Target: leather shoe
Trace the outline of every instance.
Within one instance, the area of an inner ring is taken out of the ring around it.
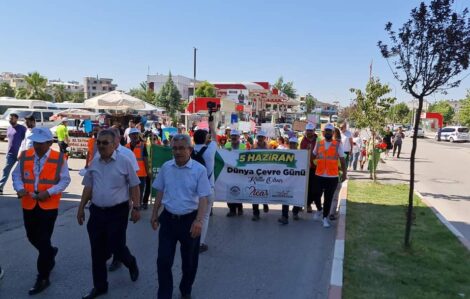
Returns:
[[[236,213],[234,212],[228,212],[226,215],[226,217],[232,217],[236,216]]]
[[[119,261],[115,259],[114,258],[108,269],[110,271],[108,272],[113,272],[119,269],[122,265],[123,264]]]
[[[47,288],[50,284],[50,283],[49,279],[43,279],[37,278],[37,279],[34,285],[29,291],[29,295],[34,295],[40,293]]]
[[[100,289],[92,288],[90,292],[86,295],[81,298],[84,299],[92,299],[104,294],[106,294],[108,290],[106,289],[98,290]]]
[[[135,257],[134,256],[131,266],[129,268],[130,277],[133,282],[134,282],[138,279],[139,273],[139,271]]]

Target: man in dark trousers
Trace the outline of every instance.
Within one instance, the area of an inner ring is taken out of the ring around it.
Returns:
[[[172,269],[177,242],[180,242],[182,266],[182,277],[179,287],[182,298],[191,298],[191,293],[198,266],[200,239],[205,213],[208,206],[208,198],[211,194],[211,188],[206,169],[203,165],[191,159],[192,146],[189,135],[178,134],[173,137],[171,143],[174,159],[163,164],[152,186],[158,191],[151,219],[152,228],[156,230],[160,224],[157,265],[158,279],[158,299],[172,299],[173,283]],[[165,207],[159,216],[158,213],[161,206]]]
[[[28,239],[33,246],[38,250],[39,254],[37,261],[37,267],[38,273],[36,281],[33,287],[29,290],[29,294],[32,295],[40,293],[50,285],[49,275],[55,265],[55,258],[58,252],[58,248],[51,245],[51,238],[58,213],[59,202],[61,198],[61,194],[67,187],[71,181],[66,160],[64,154],[50,149],[53,142],[53,138],[52,134],[48,128],[37,127],[32,129],[32,133],[29,137],[33,143],[33,147],[21,153],[18,164],[12,174],[13,186],[22,203],[24,223]]]
[[[135,257],[131,255],[126,243],[126,232],[130,207],[129,198],[133,201],[131,219],[135,224],[140,218],[140,208],[139,187],[140,181],[131,162],[127,157],[116,151],[116,134],[111,130],[103,130],[98,134],[97,145],[100,156],[96,156],[89,167],[83,180],[84,189],[77,215],[77,220],[80,226],[84,223],[85,219],[84,209],[86,204],[91,201],[89,209],[90,215],[87,226],[91,247],[93,282],[93,287],[89,293],[81,298],[88,299],[95,298],[108,292],[108,288],[106,262],[112,254],[128,268],[131,280],[136,281],[139,275],[139,271]]]
[[[254,144],[254,149],[258,149],[259,150],[263,149],[268,149],[268,145],[266,141],[267,136],[266,132],[262,131],[259,131],[256,137],[257,141],[255,145]],[[252,221],[259,221],[260,219],[260,215],[259,204],[253,204],[252,207],[253,212]],[[263,210],[266,214],[269,210],[269,208],[268,204],[263,204]]]
[[[300,149],[312,151],[314,150],[317,142],[317,136],[315,133],[315,125],[312,123],[307,123],[305,130],[305,134],[302,140],[300,145]],[[313,180],[315,172],[315,165],[311,157],[310,163],[309,176],[308,186],[307,209],[307,213],[312,213],[313,193]]]

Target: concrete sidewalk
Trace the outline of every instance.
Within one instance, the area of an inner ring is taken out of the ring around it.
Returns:
[[[280,226],[276,219],[281,215],[280,206],[270,206],[271,210],[268,214],[262,213],[260,222],[251,222],[251,206],[245,204],[245,216],[230,219],[224,216],[227,211],[225,203],[216,203],[210,222],[207,242],[210,250],[201,255],[197,278],[193,290],[193,298],[199,299],[224,298],[260,298],[286,298],[327,298],[331,269],[335,235],[335,224],[329,229],[324,229],[319,222],[314,222],[311,214],[304,213],[300,221],[291,220],[288,226]],[[60,214],[56,223],[53,239],[54,245],[59,247],[56,266],[51,276],[51,287],[34,298],[81,298],[92,286],[90,246],[85,226],[78,226],[76,219],[76,213],[81,192],[81,179],[76,170],[83,166],[84,160],[70,159],[72,182],[67,191],[61,204]],[[26,293],[34,283],[36,272],[36,252],[26,239],[22,218],[20,203],[14,194],[10,179],[0,200],[0,263],[6,272],[0,286],[0,298],[32,298]],[[128,246],[137,258],[140,269],[140,276],[137,282],[131,282],[126,267],[109,274],[109,293],[102,298],[151,298],[156,296],[157,283],[156,264],[158,241],[158,233],[151,229],[149,222],[151,211],[143,211],[141,221],[136,224],[129,223],[128,234]],[[179,298],[178,286],[181,276],[181,261],[177,251],[173,269],[175,292],[174,298]],[[4,158],[0,157],[0,167],[3,168]]]

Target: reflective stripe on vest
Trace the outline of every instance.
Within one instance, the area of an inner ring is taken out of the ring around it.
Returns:
[[[145,145],[141,142],[135,146],[133,152],[136,158],[139,168],[139,169],[136,173],[138,177],[145,177],[148,175],[147,174],[144,156],[144,147]],[[127,148],[131,149],[131,146],[129,142],[126,146]]]
[[[24,187],[28,194],[22,197],[22,205],[23,209],[30,210],[34,208],[39,203],[40,208],[45,210],[52,209],[57,209],[59,205],[61,194],[56,194],[52,195],[47,199],[43,201],[39,201],[32,198],[32,194],[35,192],[46,191],[60,181],[60,174],[62,166],[64,162],[64,154],[53,150],[50,151],[49,156],[46,160],[42,169],[39,175],[37,190],[35,190],[35,180],[34,167],[35,153],[34,148],[29,149],[29,150],[22,152],[19,163],[22,181],[23,181]]]
[[[338,151],[339,143],[335,140],[332,141],[327,151],[325,145],[325,140],[321,140],[318,144],[317,155],[316,159],[317,165],[315,174],[320,176],[322,175],[335,176],[339,176],[338,165],[338,157],[339,159]]]

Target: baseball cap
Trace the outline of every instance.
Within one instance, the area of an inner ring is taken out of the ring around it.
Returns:
[[[49,128],[43,127],[36,127],[32,129],[32,134],[27,138],[34,142],[41,143],[47,142],[49,141],[53,141],[53,136]]]
[[[139,134],[140,132],[140,130],[136,128],[132,128],[130,129],[128,134],[130,135],[131,134],[135,134],[135,133]]]
[[[329,123],[327,123],[324,128],[324,130],[332,130],[332,132],[335,128],[333,124]]]
[[[63,117],[61,120],[61,122],[65,122],[69,120],[68,119],[67,117]]]
[[[289,143],[298,143],[298,138],[296,137],[293,137],[289,138]]]
[[[257,137],[267,137],[267,135],[265,131],[261,130],[257,133]]]
[[[235,135],[240,136],[240,132],[237,130],[231,130],[230,136],[231,135]]]
[[[315,130],[315,127],[313,123],[308,123],[305,128],[305,130]]]

